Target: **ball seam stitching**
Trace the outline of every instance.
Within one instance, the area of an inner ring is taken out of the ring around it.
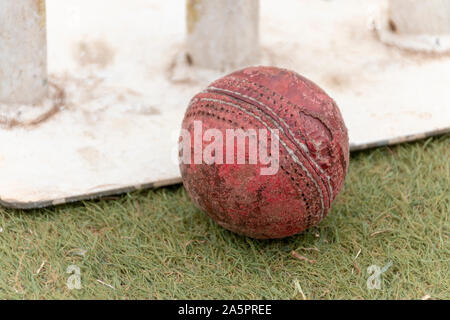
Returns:
[[[312,176],[308,169],[306,169],[293,150],[287,146],[283,140],[278,137],[279,141],[283,146],[294,162],[301,166],[301,167],[308,177],[313,183],[315,185],[316,189],[319,193],[321,205],[321,215],[320,219],[324,218],[325,207],[324,203],[324,199],[322,191],[316,180]],[[212,98],[199,98],[198,101],[207,101],[221,103],[234,107],[240,110],[250,116],[259,121],[269,129],[273,135],[277,135],[273,131],[263,119],[254,113],[234,103]],[[283,127],[276,123],[272,124],[284,133]]]
[[[207,90],[212,89],[212,92],[217,91],[226,94],[226,93],[235,94],[259,104],[269,111],[273,116],[268,115],[273,121],[275,126],[278,126],[283,132],[287,136],[305,152],[305,157],[320,172],[316,172],[319,176],[323,176],[326,178],[326,182],[327,190],[329,198],[329,204],[331,207],[331,200],[333,197],[333,187],[332,189],[330,178],[324,171],[314,160],[310,154],[308,147],[297,139],[291,130],[288,124],[280,117],[269,107],[263,103],[253,98],[235,91],[210,86]],[[281,122],[287,128],[288,134],[282,129],[281,125],[277,122],[277,119]],[[248,103],[254,106],[253,104],[248,102],[249,101],[242,101]],[[273,117],[277,118],[275,119]]]

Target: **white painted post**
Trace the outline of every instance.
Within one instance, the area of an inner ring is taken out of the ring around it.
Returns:
[[[389,18],[389,26],[392,31],[399,34],[410,35],[429,35],[434,36],[450,34],[450,0],[389,0],[388,14]]]
[[[13,104],[38,104],[47,94],[47,57],[45,0],[0,0],[0,103]]]
[[[196,66],[223,71],[229,70],[251,65],[258,63],[260,55],[259,42],[259,0],[187,0],[187,58],[188,62]]]

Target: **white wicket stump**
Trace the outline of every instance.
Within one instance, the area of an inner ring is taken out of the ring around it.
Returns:
[[[199,68],[188,63],[186,57],[186,7],[180,1],[136,0],[47,0],[48,93],[44,94],[37,89],[45,77],[45,69],[37,68],[38,72],[21,74],[22,82],[12,81],[18,65],[34,70],[31,66],[42,66],[42,55],[46,47],[41,36],[26,32],[27,36],[42,40],[36,42],[23,40],[6,38],[0,33],[0,203],[8,207],[27,208],[39,207],[180,182],[179,168],[172,159],[182,118],[190,98],[210,82],[226,73]],[[380,26],[377,16],[381,0],[304,1],[290,0],[281,1],[261,0],[259,30],[260,64],[290,68],[309,78],[325,89],[339,104],[348,128],[352,150],[412,140],[439,133],[450,131],[450,57],[445,54],[416,53],[383,43],[374,29]],[[14,30],[4,17],[6,5],[39,1],[1,0],[0,5],[0,30]],[[17,55],[9,53],[9,41],[16,41]],[[30,26],[17,24],[14,32],[21,32]],[[33,60],[28,60],[27,49],[37,53]],[[40,15],[32,14],[29,23],[37,23]],[[32,106],[43,94],[47,96],[40,104]],[[21,94],[12,93],[12,87],[20,89]]]
[[[432,53],[450,53],[450,0],[389,0],[379,6],[379,14],[375,21],[377,34],[381,41],[387,44],[408,50]]]
[[[2,0],[0,3],[0,103],[17,104],[40,104],[47,94],[47,66],[45,0]]]
[[[260,61],[259,32],[259,0],[187,0],[186,27],[186,50],[188,58],[193,65],[220,70],[234,69],[249,65],[258,64]],[[208,37],[209,41],[205,41]]]

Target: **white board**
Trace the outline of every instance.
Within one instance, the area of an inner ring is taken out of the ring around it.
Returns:
[[[184,112],[191,97],[222,74],[188,66],[184,57],[185,21],[184,1],[132,0],[47,0],[49,82],[55,93],[65,93],[55,112],[39,119],[39,109],[32,109],[28,106],[0,107],[0,119],[16,119],[9,128],[6,120],[0,129],[0,203],[6,206],[20,208],[40,207],[181,182],[178,167],[173,157],[178,132]],[[334,98],[341,109],[348,128],[352,150],[407,141],[450,131],[450,55],[430,55],[407,52],[381,43],[371,28],[374,9],[379,6],[379,0],[301,1],[278,1],[262,0],[261,5],[261,25],[262,65],[274,65],[295,70],[318,84]]]

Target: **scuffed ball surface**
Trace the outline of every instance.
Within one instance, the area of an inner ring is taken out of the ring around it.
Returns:
[[[278,171],[271,175],[261,175],[261,169],[268,166],[260,163],[231,164],[179,163],[184,185],[196,205],[222,226],[237,233],[260,239],[281,238],[299,233],[321,221],[327,214],[333,201],[343,186],[349,163],[349,146],[347,130],[337,105],[322,89],[307,79],[292,71],[271,67],[251,67],[230,74],[210,84],[206,90],[193,97],[181,125],[192,137],[190,150],[183,149],[183,153],[195,154],[194,121],[201,121],[203,132],[212,129],[220,130],[225,138],[227,129],[266,129],[270,132],[279,131],[279,156]],[[268,146],[273,137],[269,133]],[[248,161],[249,152],[244,155]]]

